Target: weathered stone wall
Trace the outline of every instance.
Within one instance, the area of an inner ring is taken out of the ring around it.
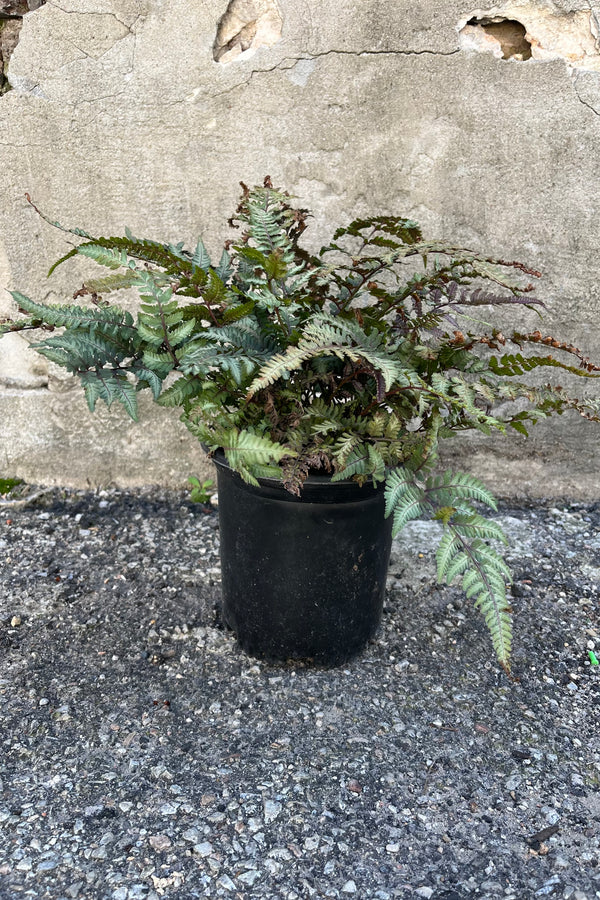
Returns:
[[[316,212],[309,238],[316,247],[333,227],[362,214],[385,212],[412,216],[432,235],[508,258],[521,258],[545,273],[540,294],[550,306],[543,328],[560,332],[600,358],[600,289],[596,267],[600,233],[598,159],[600,132],[600,7],[595,0],[535,0],[479,6],[466,0],[336,0],[195,0],[48,0],[45,4],[0,0],[0,13],[24,17],[0,21],[19,33],[1,46],[10,89],[0,99],[0,316],[12,310],[8,288],[50,301],[63,300],[83,275],[78,263],[46,280],[47,263],[67,250],[65,236],[43,224],[23,198],[26,190],[52,218],[99,233],[122,233],[124,226],[156,238],[193,240],[201,231],[215,250],[221,245],[241,180],[255,184],[268,173]],[[172,414],[146,406],[141,426],[128,423],[119,411],[89,415],[77,387],[33,354],[20,336],[0,341],[0,473],[42,482],[72,484],[183,482],[191,472],[204,473],[202,452]],[[565,417],[527,443],[517,434],[505,443],[476,440],[451,444],[448,449],[503,494],[599,496],[600,431],[582,420]]]

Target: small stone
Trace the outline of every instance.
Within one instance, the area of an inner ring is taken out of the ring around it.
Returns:
[[[164,816],[175,816],[177,813],[179,804],[167,803],[161,805],[159,809],[159,813]]]
[[[268,824],[275,820],[280,814],[282,809],[282,805],[281,803],[269,800],[264,800],[264,815],[265,823]]]
[[[385,849],[389,853],[396,853],[400,850],[400,846],[399,843],[390,843],[388,844],[387,844]]]
[[[193,827],[183,832],[182,836],[184,840],[190,842],[188,843],[196,844],[201,836],[201,833],[199,829],[195,827]]]
[[[559,876],[555,875],[546,881],[542,887],[535,892],[535,897],[542,897],[549,896],[553,895],[556,891],[560,884],[560,880]]]
[[[255,884],[255,883],[260,877],[260,872],[254,869],[251,869],[244,872],[238,876],[237,880],[251,887]]]
[[[30,857],[26,857],[21,859],[15,868],[19,871],[30,871],[32,868],[32,860]]]
[[[150,846],[157,852],[161,852],[167,849],[171,846],[171,840],[167,835],[163,834],[159,834],[150,836],[149,841]]]
[[[343,893],[357,893],[357,888],[355,882],[352,880],[348,880],[341,889]]]
[[[37,866],[37,871],[50,871],[56,868],[59,863],[59,858],[53,854],[41,860]]]
[[[22,624],[22,620],[20,616],[13,616],[10,623],[11,627],[14,628],[18,627]]]
[[[234,891],[237,889],[234,883],[228,875],[224,874],[217,880],[217,884],[224,888],[225,890]]]
[[[358,794],[362,793],[363,789],[360,783],[355,779],[350,779],[347,783],[346,787],[348,791]]]
[[[505,781],[505,786],[507,790],[511,791],[516,789],[520,785],[522,781],[522,777],[517,774],[512,776]]]
[[[201,857],[205,858],[209,856],[213,853],[213,845],[209,842],[203,842],[195,845],[193,849],[195,854]]]
[[[434,892],[433,889],[427,886],[423,886],[416,889],[415,892],[419,897],[425,898],[427,900],[432,897]]]
[[[123,801],[118,804],[119,808],[122,812],[126,813],[130,812],[133,807],[133,803],[129,801]]]

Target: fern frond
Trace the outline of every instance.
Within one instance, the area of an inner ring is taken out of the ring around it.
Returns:
[[[127,367],[127,371],[134,375],[137,380],[137,390],[148,388],[151,390],[154,401],[159,402],[163,381],[157,373],[151,369],[145,366],[141,360],[136,360],[133,364]]]
[[[521,353],[516,354],[505,354],[498,360],[494,355],[489,362],[490,370],[497,375],[513,377],[522,375],[540,367],[556,367],[581,377],[594,378],[600,377],[600,373],[564,363],[551,356],[534,356],[524,357]]]
[[[355,446],[347,456],[344,467],[335,473],[332,477],[332,481],[336,482],[358,476],[366,479],[370,473],[370,464],[369,445],[355,442]]]
[[[385,517],[388,518],[394,511],[409,488],[416,486],[416,481],[414,473],[404,468],[397,468],[389,472],[386,480],[385,499]]]
[[[247,483],[257,486],[258,482],[255,473],[256,467],[262,467],[277,463],[285,456],[294,456],[294,452],[262,435],[236,429],[232,429],[218,434],[218,446],[222,448],[229,464]]]
[[[475,606],[480,610],[487,625],[498,660],[506,671],[510,671],[510,655],[512,631],[510,609],[506,595],[506,582],[510,580],[510,571],[503,560],[493,547],[486,543],[487,539],[498,540],[507,543],[504,533],[497,523],[486,520],[477,514],[456,513],[446,524],[446,530],[437,552],[438,581],[451,584],[458,575],[462,575],[462,587],[468,599],[474,599]]]
[[[376,334],[366,334],[357,324],[350,321],[341,322],[326,316],[315,316],[305,324],[303,335],[296,346],[288,346],[285,353],[275,355],[262,369],[250,386],[248,397],[274,383],[281,378],[289,377],[290,372],[300,368],[309,360],[323,356],[336,356],[342,359],[347,358],[356,363],[365,361],[381,374],[385,385],[385,390],[389,391],[394,383],[404,386],[421,385],[421,381],[415,372],[407,368],[396,360],[382,345],[381,337]]]
[[[80,379],[83,386],[88,406],[93,413],[97,400],[101,399],[110,407],[114,401],[118,401],[133,420],[138,421],[136,390],[124,374],[110,369],[99,368],[95,370],[89,370],[80,374]]]
[[[128,265],[129,259],[136,259],[156,265],[166,271],[191,277],[199,270],[193,263],[190,254],[183,250],[183,245],[166,244],[146,239],[138,239],[126,235],[121,237],[94,238],[74,248],[54,263],[50,269],[48,275],[52,274],[59,265],[76,255],[88,256],[101,264],[114,268],[117,259],[124,260],[123,265]]]
[[[202,390],[203,383],[202,379],[196,376],[180,376],[170,387],[163,391],[157,401],[158,404],[165,407],[174,407],[183,406],[186,402],[199,395]]]
[[[463,512],[459,510],[452,519],[451,525],[460,536],[471,538],[478,538],[482,540],[495,540],[507,545],[507,540],[503,530],[498,523],[473,512]]]
[[[207,272],[208,272],[212,265],[210,256],[201,238],[199,238],[193,255],[191,260],[193,265]]]
[[[130,288],[136,284],[138,280],[138,274],[135,270],[129,269],[122,273],[111,274],[101,278],[93,279],[86,279],[85,283],[85,287],[88,292],[97,294],[114,292],[118,290]]]
[[[16,291],[10,292],[20,309],[29,313],[44,324],[56,327],[70,327],[81,328],[99,323],[111,323],[117,325],[122,329],[127,328],[134,330],[133,318],[130,313],[119,308],[110,306],[90,307],[81,307],[73,305],[50,305],[37,302]]]
[[[464,473],[454,473],[447,471],[441,475],[431,476],[427,479],[425,490],[428,500],[437,507],[448,507],[455,506],[462,500],[474,500],[482,503],[496,511],[497,503],[495,498],[485,485],[472,475]]]

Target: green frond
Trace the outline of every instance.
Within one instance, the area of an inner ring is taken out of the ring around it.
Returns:
[[[467,512],[465,513],[459,511],[453,518],[451,523],[456,532],[462,536],[470,538],[479,538],[483,540],[495,540],[507,545],[507,540],[503,530],[497,522],[487,519],[476,513]]]
[[[77,254],[92,259],[98,264],[107,268],[113,269],[126,268],[129,262],[129,258],[125,250],[121,250],[90,243],[92,244],[82,244],[77,247]]]
[[[194,266],[199,268],[206,272],[208,272],[212,265],[210,256],[201,238],[199,238],[191,261]]]
[[[402,386],[420,385],[421,381],[415,373],[397,361],[382,345],[380,336],[376,333],[367,335],[356,323],[349,321],[340,322],[327,316],[314,316],[305,325],[303,334],[297,346],[288,346],[285,352],[274,356],[261,370],[249,388],[249,397],[282,378],[289,377],[290,372],[301,368],[303,364],[317,357],[336,356],[341,359],[346,358],[358,363],[366,361],[381,375],[387,392],[395,382]]]
[[[111,274],[101,278],[93,279],[86,279],[85,286],[88,291],[98,294],[108,293],[123,289],[127,289],[135,285],[138,280],[138,274],[135,270],[129,269],[122,273]]]
[[[447,524],[436,555],[439,582],[452,583],[457,576],[462,575],[462,587],[468,599],[472,600],[483,616],[491,636],[492,643],[499,661],[508,672],[512,631],[510,609],[506,596],[506,583],[510,581],[510,570],[495,548],[486,542],[490,539],[507,543],[504,534],[498,523],[487,521],[477,514],[468,515],[457,513]]]
[[[295,455],[292,451],[280,444],[275,443],[265,436],[246,431],[233,429],[218,434],[218,446],[222,448],[229,464],[247,483],[257,486],[256,467],[263,467],[278,463],[285,456]]]
[[[222,320],[224,324],[231,324],[251,315],[254,311],[257,303],[253,300],[249,300],[238,305],[229,305],[222,314]]]
[[[127,356],[131,355],[132,349],[128,342],[107,340],[102,333],[93,329],[87,330],[69,330],[32,345],[42,355],[63,366],[73,373],[78,373],[82,370],[108,364],[112,366],[119,366]]]
[[[118,326],[122,329],[130,328],[134,331],[133,318],[130,313],[117,307],[105,306],[82,307],[73,305],[50,305],[37,302],[16,291],[10,292],[20,309],[31,314],[35,318],[47,325],[56,327],[81,328],[99,323],[111,323]]]
[[[338,228],[333,235],[333,241],[337,242],[341,237],[350,236],[366,239],[367,243],[382,245],[379,235],[381,233],[397,238],[400,243],[414,245],[422,240],[421,230],[415,222],[405,218],[389,216],[377,216],[364,219],[358,218],[345,227]],[[326,247],[321,250],[321,255],[331,248]],[[397,247],[398,243],[394,241],[391,245]],[[382,246],[390,246],[389,242]]]
[[[156,373],[157,376],[163,380],[170,374],[174,367],[174,361],[171,355],[165,352],[158,352],[145,348],[142,359],[144,366]]]
[[[130,383],[124,374],[110,369],[99,368],[95,370],[89,370],[80,374],[80,379],[82,383],[89,409],[93,412],[98,399],[103,400],[109,408],[117,400],[124,408],[127,413],[134,421],[138,421],[136,391],[134,385]]]
[[[209,307],[213,306],[217,306],[224,303],[227,299],[228,294],[226,285],[224,281],[215,270],[210,269],[208,275],[208,287],[205,288],[202,295],[204,301]]]
[[[202,378],[192,375],[190,376],[181,376],[168,388],[163,391],[157,401],[160,406],[169,407],[174,407],[183,406],[188,401],[201,393],[203,384]]]
[[[236,384],[241,386],[253,373],[257,367],[257,363],[247,355],[245,351],[235,347],[199,342],[195,344],[188,345],[179,360],[179,367],[184,374],[193,375],[208,375],[213,367],[218,366],[223,373],[228,372]]]
[[[229,282],[233,275],[233,270],[231,256],[224,248],[216,272],[217,276],[225,283]]]
[[[585,368],[573,366],[562,362],[551,356],[532,356],[524,357],[521,353],[516,354],[505,354],[498,360],[494,355],[489,362],[490,370],[497,375],[513,377],[514,376],[521,376],[539,367],[556,367],[581,377],[592,378],[600,378],[600,373],[589,371]]]
[[[429,507],[425,501],[423,491],[416,485],[408,488],[394,508],[393,515],[392,535],[396,537],[408,522],[421,517],[426,517],[429,511]]]
[[[385,497],[385,517],[388,518],[394,511],[410,487],[416,488],[418,485],[414,473],[404,468],[396,468],[389,472],[386,480]]]
[[[189,337],[193,334],[196,326],[195,320],[191,319],[183,322],[176,327],[170,330],[168,335],[170,346],[175,349],[179,347],[186,342]]]
[[[195,268],[190,254],[183,250],[183,245],[166,244],[146,239],[138,239],[126,235],[121,237],[95,238],[79,245],[54,263],[48,274],[51,275],[58,266],[75,255],[84,255],[96,260],[99,264],[114,268],[117,260],[124,260],[118,264],[128,266],[130,259],[137,259],[158,266],[166,271],[184,275],[193,276]]]
[[[355,446],[347,456],[344,467],[335,473],[332,477],[332,481],[336,482],[358,476],[366,479],[370,473],[370,463],[369,444],[355,442]]]
[[[460,540],[458,535],[451,529],[445,527],[436,552],[436,559],[439,584],[444,581],[451,562],[460,547]]]
[[[482,503],[495,510],[497,509],[497,503],[492,493],[476,478],[470,474],[446,472],[440,475],[430,476],[426,482],[426,494],[429,501],[437,506],[457,506],[461,500],[474,500]]]
[[[469,556],[464,552],[455,553],[451,560],[449,561],[447,570],[444,574],[443,580],[450,584],[452,583],[457,575],[464,573],[469,566],[470,562]],[[438,575],[438,581],[442,580]]]
[[[163,380],[155,371],[145,366],[141,360],[136,360],[133,364],[127,367],[127,371],[131,372],[137,380],[137,391],[141,390],[148,387],[152,391],[153,399],[159,403]]]

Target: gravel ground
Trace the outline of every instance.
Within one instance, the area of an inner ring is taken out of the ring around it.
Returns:
[[[600,580],[600,505],[502,507],[500,517],[511,537],[515,617],[514,682],[496,666],[483,625],[457,589],[435,586],[432,552],[434,524],[413,523],[395,545],[382,630],[362,657],[336,670],[270,666],[243,656],[220,621],[218,531],[215,512],[190,503],[183,494],[162,491],[110,492],[45,492],[25,508],[0,507],[0,897],[178,900],[201,897],[261,900],[332,897],[525,900],[548,897],[583,900],[600,897],[600,667],[591,666],[588,649],[600,654],[598,587]]]

